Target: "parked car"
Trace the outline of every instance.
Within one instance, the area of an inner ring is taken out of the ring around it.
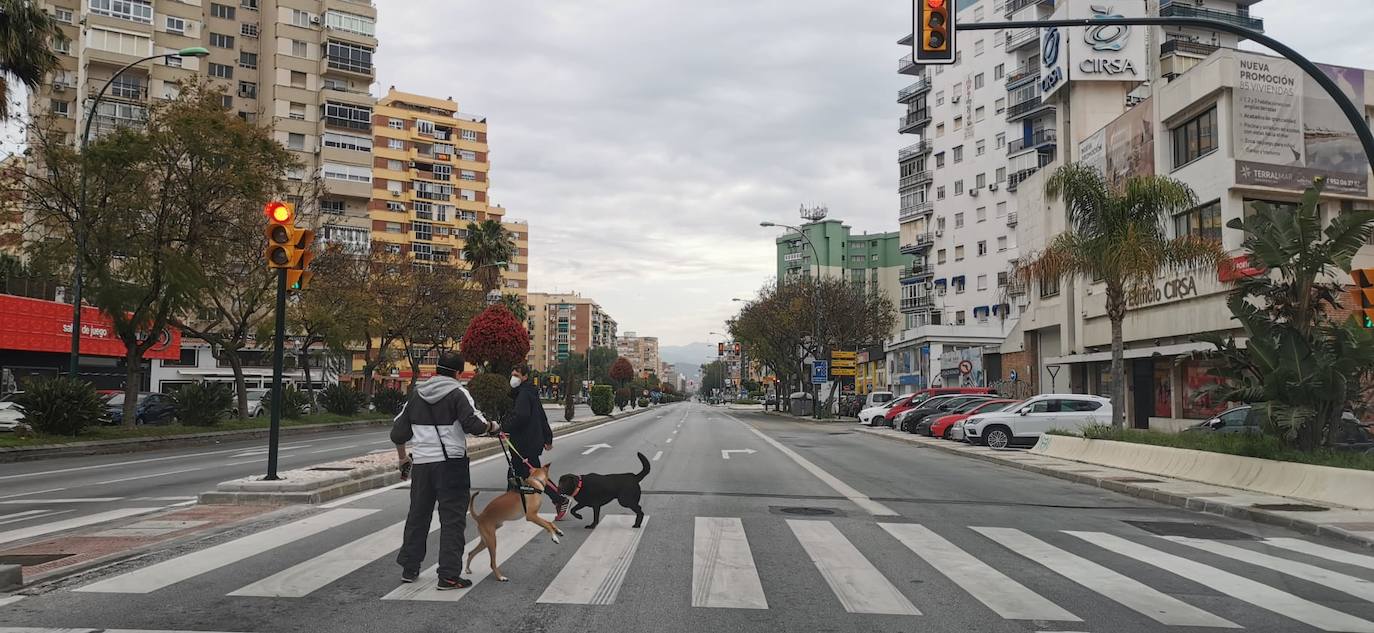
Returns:
[[[1253,408],[1249,405],[1242,405],[1224,411],[1216,416],[1184,429],[1182,433],[1227,433],[1258,434],[1262,432],[1260,416],[1252,414]]]
[[[899,399],[894,399],[881,404],[861,410],[858,416],[861,424],[872,426],[878,426],[882,425],[885,415],[889,409],[898,404]]]
[[[1076,431],[1090,425],[1110,423],[1112,410],[1110,400],[1101,396],[1076,394],[1043,394],[1028,399],[1013,409],[973,415],[964,422],[963,429],[966,437],[971,443],[987,445],[993,448],[1006,448],[1015,445],[1034,444],[1043,433],[1055,429]]]
[[[923,397],[911,396],[904,405],[899,405],[901,410],[888,416],[893,428],[906,431],[905,423],[910,413],[918,409],[933,407],[960,396],[960,394],[943,394]]]
[[[923,429],[925,435],[947,439],[951,439],[953,427],[960,425],[967,418],[979,413],[990,413],[1005,410],[1021,401],[1006,399],[988,399],[980,401],[972,401],[947,414],[938,416],[932,416],[922,423],[918,430]],[[962,429],[960,437],[962,440]]]
[[[899,428],[910,433],[918,433],[920,424],[936,416],[954,412],[972,403],[989,399],[993,396],[986,394],[953,394],[946,396],[936,396],[928,399],[918,406],[907,411],[898,418]]]
[[[883,405],[897,398],[894,393],[889,391],[874,391],[867,394],[863,406],[864,410]]]
[[[920,390],[899,400],[897,405],[885,414],[885,425],[896,427],[896,416],[908,409],[918,406],[926,400],[939,395],[982,394],[995,394],[994,389],[975,387],[939,387]]]
[[[247,397],[247,412],[246,417],[261,417],[268,414],[269,402],[266,396],[270,393],[270,389],[246,389]],[[231,413],[237,416],[237,397],[235,397],[234,404],[231,408]]]
[[[15,400],[24,392],[16,391],[0,397],[0,432],[14,432],[22,423],[24,416],[24,411]]]
[[[170,395],[153,392],[144,392],[137,395],[135,423],[140,425],[145,424],[174,424],[176,420],[174,399]],[[110,399],[106,404],[110,424],[117,425],[122,424],[123,408],[125,400],[124,394],[118,394]]]

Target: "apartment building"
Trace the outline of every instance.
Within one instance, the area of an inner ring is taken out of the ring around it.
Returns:
[[[44,6],[57,18],[70,41],[57,48],[61,68],[30,96],[31,115],[53,115],[56,127],[74,140],[85,122],[88,101],[120,67],[145,56],[201,45],[210,51],[208,58],[162,58],[142,63],[124,72],[112,84],[93,115],[93,135],[121,126],[142,125],[152,100],[175,98],[178,81],[201,76],[224,90],[223,106],[248,121],[270,125],[276,138],[300,159],[302,167],[288,176],[299,180],[316,173],[323,175],[325,192],[321,200],[297,200],[302,218],[317,225],[323,242],[337,242],[361,251],[367,247],[369,225],[366,206],[371,196],[371,124],[373,97],[376,8],[367,0],[225,0],[218,2],[155,0],[48,0]]]
[[[528,226],[523,222],[506,219],[506,209],[490,203],[488,196],[490,165],[486,118],[460,112],[456,101],[397,91],[393,86],[378,102],[370,124],[373,139],[369,212],[372,247],[410,257],[415,261],[459,267],[465,277],[473,274],[463,256],[469,222],[500,221],[515,237],[517,253],[502,271],[501,291],[525,298],[528,292]]]
[[[657,373],[661,366],[658,337],[638,336],[636,332],[630,331],[616,339],[616,345],[619,356],[628,358],[637,375],[643,376],[649,373]]]
[[[528,295],[527,327],[531,338],[530,364],[537,371],[548,371],[571,354],[586,354],[592,347],[616,348],[616,322],[594,300],[575,293],[545,293],[533,292]]]
[[[24,258],[23,246],[24,238],[24,217],[22,200],[14,196],[0,196],[0,255],[6,255],[20,259]],[[13,154],[0,161],[0,190],[13,187],[9,183],[14,179],[21,178],[25,165],[21,155]]]
[[[881,292],[897,304],[900,294],[899,280],[913,264],[913,257],[900,252],[900,241],[898,232],[853,234],[850,226],[835,218],[805,223],[799,227],[806,237],[792,231],[776,238],[777,278],[781,284],[790,279],[815,275],[818,267],[822,278],[844,278],[871,291]],[[816,248],[814,255],[807,241]]]

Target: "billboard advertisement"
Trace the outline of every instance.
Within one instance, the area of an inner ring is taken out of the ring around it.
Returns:
[[[1079,143],[1079,162],[1092,168],[1103,174],[1111,186],[1120,187],[1131,177],[1155,174],[1155,133],[1152,100],[1146,99],[1097,132],[1089,136]]]
[[[1237,52],[1234,127],[1237,184],[1300,190],[1305,189],[1316,176],[1327,176],[1327,192],[1366,195],[1368,188],[1368,163],[1356,134],[1336,104],[1317,82],[1287,60],[1251,53]],[[1319,68],[1363,111],[1365,80],[1364,70],[1319,64]]]
[[[71,347],[72,319],[72,306],[62,303],[9,295],[0,295],[0,350],[57,353],[68,354]],[[126,354],[124,344],[116,335],[112,320],[97,308],[82,306],[80,352],[84,355],[123,358]],[[176,360],[180,358],[181,334],[176,328],[169,328],[159,334],[157,342],[144,355],[145,359]]]

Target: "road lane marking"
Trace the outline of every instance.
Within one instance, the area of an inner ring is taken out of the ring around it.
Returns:
[[[54,488],[50,489],[30,492],[13,494],[2,496],[0,496],[0,499],[9,499],[26,496],[63,491],[68,489],[66,488]]]
[[[756,566],[740,518],[696,517],[693,553],[693,584],[692,607],[764,609],[768,607]]]
[[[48,510],[31,510],[0,516],[0,525],[19,522],[36,518],[34,515],[42,515],[46,518],[50,518],[55,515],[71,512],[75,510],[50,511]]]
[[[1374,623],[1329,608],[1255,581],[1213,567],[1129,541],[1121,537],[1101,532],[1064,531],[1069,534],[1103,548],[1175,574],[1218,592],[1297,621],[1323,630],[1359,633],[1374,633]]]
[[[0,543],[7,543],[78,528],[132,516],[157,511],[163,508],[124,508],[38,525],[21,528],[0,533]]]
[[[671,437],[666,440],[666,443],[672,443],[673,439]]]
[[[0,504],[9,505],[52,504],[85,503],[102,503],[122,500],[124,497],[93,497],[89,498],[70,498],[48,499],[18,500],[0,501]]]
[[[1339,591],[1374,603],[1374,582],[1323,569],[1316,566],[1246,549],[1232,545],[1208,540],[1166,535],[1165,539],[1225,557],[1266,568]]]
[[[307,595],[349,574],[398,549],[403,539],[405,521],[401,521],[382,530],[351,542],[227,594],[231,596],[284,597],[300,598]],[[431,520],[431,533],[439,528],[437,513]]]
[[[177,456],[172,456],[115,462],[111,463],[51,470],[28,473],[0,476],[0,480],[48,475],[82,471],[147,463],[212,455],[242,452],[243,449],[228,449],[222,450],[203,452]]]
[[[886,506],[873,500],[814,464],[789,448],[746,423],[733,416],[726,414],[729,419],[733,420],[785,455],[840,494],[873,515],[878,516],[899,516],[899,514]]]
[[[138,497],[133,500],[152,501],[194,501],[199,497],[193,496],[165,496],[163,497]]]
[[[379,510],[349,509],[337,509],[272,528],[104,580],[73,590],[80,592],[145,594],[197,576],[372,514]]]
[[[1061,575],[1164,625],[1224,628],[1241,628],[1236,624],[1216,616],[1091,561],[1051,545],[1020,530],[1009,528],[973,527],[971,528],[1010,550],[1040,564]]]
[[[1078,617],[1029,589],[961,549],[923,525],[879,523],[881,527],[923,560],[1004,619],[1028,620],[1081,621]]]
[[[484,551],[473,560],[472,567],[473,573],[465,576],[474,583],[467,589],[439,591],[433,582],[427,580],[437,576],[438,565],[434,565],[421,574],[422,580],[416,583],[402,584],[381,599],[386,600],[407,600],[453,602],[458,601],[470,593],[478,584],[491,575],[489,554]],[[497,566],[503,564],[536,535],[546,533],[541,527],[527,521],[522,520],[504,524],[497,532]],[[481,539],[474,539],[465,546],[464,552],[471,552],[479,543]],[[551,521],[553,514],[540,515]]]
[[[0,606],[5,606],[13,604],[19,602],[26,597],[22,595],[12,595],[8,596],[0,597]]]
[[[849,540],[844,537],[834,525],[827,521],[788,519],[787,523],[830,588],[847,612],[898,615],[922,615],[918,609],[870,563]]]
[[[642,528],[631,528],[634,519],[632,515],[613,514],[604,516],[598,526],[587,538],[538,599],[539,603],[584,604],[607,605],[613,604],[630,565],[643,532]],[[642,522],[646,524],[650,517],[645,515]]]
[[[662,457],[663,453],[661,450],[656,452],[652,459],[652,461],[657,461]]]
[[[88,485],[97,486],[130,481],[145,479],[195,471],[204,470],[201,468],[189,468],[179,470],[163,472],[159,473],[122,478],[97,482]]]
[[[1336,562],[1374,569],[1374,556],[1363,555],[1325,546],[1294,538],[1277,537],[1264,539],[1263,543]]]

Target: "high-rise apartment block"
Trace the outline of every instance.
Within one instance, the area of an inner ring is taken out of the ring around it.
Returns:
[[[630,331],[617,338],[617,347],[619,355],[629,360],[637,375],[643,375],[660,371],[661,364],[658,337],[638,336],[636,332]]]
[[[573,293],[543,293],[533,292],[528,294],[528,309],[527,326],[531,339],[530,365],[538,371],[547,371],[572,354],[586,354],[592,347],[616,348],[617,323],[592,299]]]

